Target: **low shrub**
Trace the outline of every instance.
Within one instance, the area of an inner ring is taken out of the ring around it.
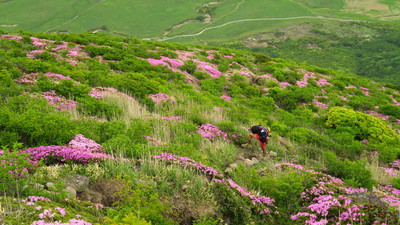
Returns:
[[[333,176],[343,179],[344,182],[356,188],[361,187],[367,188],[371,190],[374,184],[371,171],[366,168],[366,161],[360,160],[355,161],[351,161],[347,159],[342,160],[337,157],[334,152],[328,151],[324,153],[325,165],[327,169],[325,172]]]

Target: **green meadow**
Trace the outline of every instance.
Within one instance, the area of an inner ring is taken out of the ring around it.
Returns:
[[[84,32],[101,28],[125,35],[143,37],[159,35],[171,26],[179,23],[185,20],[196,16],[195,8],[200,5],[209,1],[205,0],[197,1],[172,0],[158,1],[153,0],[143,1],[114,0],[110,1],[65,1],[57,0],[49,2],[42,0],[33,2],[28,0],[20,0],[0,3],[0,10],[2,13],[0,20],[0,25],[5,29],[19,29],[42,32],[47,31],[55,31]]]
[[[308,16],[318,16],[345,19],[356,19],[369,20],[374,19],[367,16],[368,12],[361,8],[360,12],[365,11],[365,16],[354,8],[355,0],[316,1],[294,0],[228,0],[216,1],[204,0],[196,1],[172,0],[158,1],[152,0],[146,1],[110,0],[62,1],[58,0],[50,1],[40,0],[36,1],[22,0],[0,1],[0,10],[3,14],[0,18],[0,28],[8,30],[26,30],[38,32],[96,32],[100,30],[111,33],[142,38],[156,39],[163,36],[168,37],[180,35],[194,34],[205,31],[196,37],[199,42],[232,40],[256,33],[265,32],[285,26],[295,25],[300,21],[310,21],[310,19],[281,20],[282,24],[275,21],[250,21],[240,22],[237,20],[272,18],[286,18]],[[205,15],[197,11],[206,3],[212,3],[207,7],[212,10],[211,21],[201,22],[194,18]],[[397,4],[393,1],[378,1],[371,0],[367,2],[374,2],[380,6],[384,6],[393,9],[393,14],[398,9]],[[204,31],[204,29],[223,25],[230,22],[234,22],[222,27]],[[352,4],[353,8],[348,8],[346,4]],[[314,22],[323,22],[323,19],[318,19]],[[373,12],[378,15],[381,11]],[[175,26],[184,23],[189,22],[179,26]]]
[[[124,0],[46,1],[11,0],[9,1],[0,1],[0,28],[9,31],[21,30],[39,32],[64,33],[78,33],[82,32],[101,33],[159,41],[193,44],[202,44],[244,49],[263,53],[273,57],[288,59],[328,68],[337,69],[382,81],[398,83],[397,41],[395,37],[399,36],[396,29],[400,16],[400,2],[392,0],[236,0],[176,0],[154,1]],[[391,53],[382,52],[382,45],[388,49]],[[373,69],[369,69],[372,55],[373,59]],[[381,72],[384,67],[386,72]]]

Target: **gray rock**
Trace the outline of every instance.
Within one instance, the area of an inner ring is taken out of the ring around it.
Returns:
[[[238,164],[237,163],[233,163],[229,165],[229,169],[230,168],[234,169],[238,167]]]
[[[187,185],[182,185],[181,188],[182,193],[183,192],[187,191],[188,187]]]
[[[89,184],[89,178],[86,176],[77,174],[73,176],[68,178],[67,179],[65,182],[67,186],[71,186],[72,187],[76,190],[79,191],[83,191],[87,189]]]
[[[233,169],[229,167],[227,168],[226,168],[224,172],[229,174],[230,173],[234,170]]]
[[[75,189],[72,187],[69,186],[64,189],[64,190],[69,197],[75,197],[77,196],[77,192],[76,189]]]
[[[77,195],[81,200],[88,201],[94,203],[102,203],[103,197],[101,193],[95,191],[89,190],[82,192]]]
[[[259,160],[257,158],[253,157],[251,161],[252,161],[253,165],[255,165],[259,164]]]
[[[355,193],[349,194],[349,198],[350,196],[352,200],[360,204],[368,204],[372,203],[381,207],[387,208],[387,205],[378,197],[367,193],[361,192],[357,193],[359,192]]]
[[[56,189],[55,184],[51,182],[47,182],[45,185],[45,187],[49,190],[55,190]]]
[[[243,163],[247,166],[253,166],[259,164],[259,160],[255,157],[252,157],[251,161],[250,159],[245,159]]]
[[[245,159],[244,162],[245,165],[248,166],[252,166],[253,165],[253,161],[249,159]]]

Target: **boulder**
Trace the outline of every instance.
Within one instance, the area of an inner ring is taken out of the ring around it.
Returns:
[[[46,189],[51,190],[55,190],[56,189],[55,184],[51,182],[47,182],[45,185]]]
[[[67,180],[65,180],[65,183],[66,185],[71,187],[78,191],[83,191],[87,189],[89,184],[89,178],[86,176],[77,174],[71,177],[67,178]]]
[[[237,163],[233,163],[229,165],[229,168],[234,169],[238,167],[238,164]]]
[[[360,204],[365,204],[365,205],[369,204],[373,204],[384,208],[387,208],[387,205],[378,197],[367,193],[361,192],[357,192],[355,193],[349,194],[349,197],[354,201]]]
[[[91,190],[88,190],[81,192],[77,195],[81,200],[88,201],[94,203],[102,203],[103,197],[101,193]]]
[[[77,195],[77,191],[72,187],[69,186],[64,189],[64,190],[69,197],[76,197]]]

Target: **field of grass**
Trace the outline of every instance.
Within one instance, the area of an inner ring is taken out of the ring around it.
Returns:
[[[57,0],[49,2],[42,0],[33,2],[28,0],[20,0],[0,3],[0,10],[2,13],[0,20],[0,26],[5,29],[19,29],[44,32],[45,31],[58,31],[83,32],[103,27],[115,32],[133,36],[144,37],[158,35],[173,25],[193,17],[197,15],[195,9],[202,4],[211,1],[207,0],[194,1],[174,0],[157,1],[153,0],[146,1],[108,0],[66,1]],[[17,25],[10,28],[8,28],[9,25]]]
[[[165,36],[183,35],[199,33],[205,29],[244,19],[279,18],[284,18],[304,16],[320,16],[347,19],[361,19],[365,20],[386,18],[384,20],[393,19],[400,6],[396,1],[388,0],[382,1],[370,0],[366,3],[358,0],[311,1],[295,0],[224,0],[212,5],[215,9],[210,22],[202,23],[195,21],[186,24],[175,29],[170,29],[175,25],[179,24],[199,16],[195,9],[202,5],[213,1],[208,0],[192,1],[176,0],[154,1],[156,0],[142,1],[114,0],[93,0],[79,1],[75,0],[67,1],[55,0],[50,2],[42,0],[33,2],[28,0],[0,1],[0,10],[3,14],[0,18],[0,28],[8,30],[16,30],[20,29],[38,32],[54,31],[71,32],[80,32],[93,31],[101,29],[107,32],[142,38],[158,38],[166,31],[170,30]],[[240,38],[246,35],[271,31],[271,27],[287,26],[292,23],[296,25],[301,19],[279,23],[272,21],[255,21],[237,22],[218,28],[204,32],[194,39],[199,42],[220,41],[229,41]]]

